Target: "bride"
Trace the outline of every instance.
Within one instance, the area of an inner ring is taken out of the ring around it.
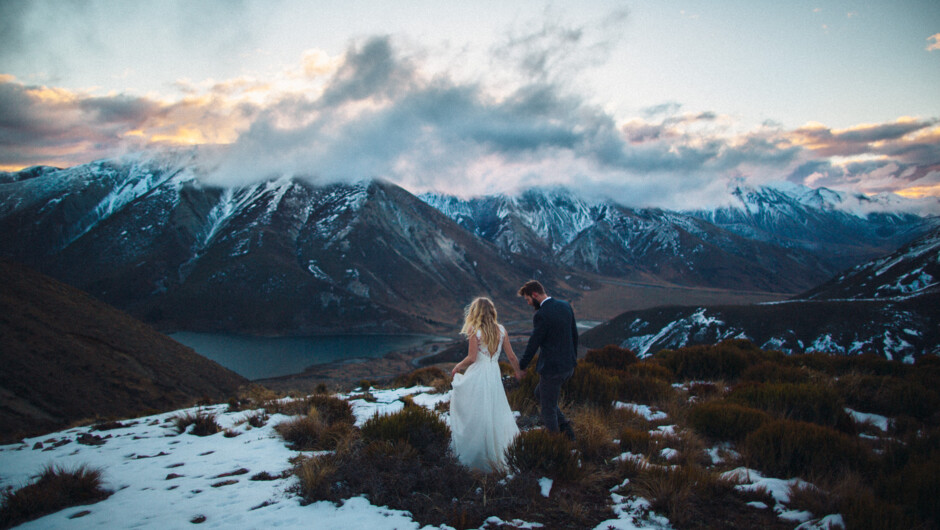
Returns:
[[[453,378],[450,411],[450,419],[454,450],[460,462],[469,467],[487,472],[505,469],[505,451],[519,431],[503,388],[498,360],[500,354],[504,349],[515,374],[520,374],[519,364],[510,344],[506,329],[498,323],[495,306],[491,300],[482,297],[474,300],[465,310],[465,320],[461,333],[469,338],[468,355],[452,369]]]

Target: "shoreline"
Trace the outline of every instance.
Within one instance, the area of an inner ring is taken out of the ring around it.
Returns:
[[[390,352],[381,357],[368,358],[364,357],[344,359],[309,366],[299,373],[251,380],[251,384],[257,384],[276,391],[294,391],[304,393],[313,393],[319,384],[324,384],[332,391],[346,391],[358,386],[361,381],[378,382],[389,380],[417,369],[421,360],[437,355],[459,343],[459,339],[447,339],[441,336],[441,340],[429,342],[424,345],[407,350]],[[429,365],[433,366],[450,363],[443,362]]]

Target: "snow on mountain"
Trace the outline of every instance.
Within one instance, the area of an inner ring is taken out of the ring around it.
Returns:
[[[0,254],[63,280],[164,329],[194,329],[264,333],[342,331],[352,327],[382,331],[428,331],[459,316],[464,301],[481,292],[514,293],[518,277],[528,277],[531,269],[513,270],[492,246],[473,236],[409,193],[389,183],[375,181],[319,186],[284,177],[246,186],[226,188],[205,185],[185,159],[129,157],[62,170],[42,171],[0,185]]]
[[[856,267],[805,294],[800,298],[811,299],[901,299],[933,292],[940,292],[940,227],[908,244],[891,254]]]
[[[940,354],[940,326],[936,309],[940,297],[933,295],[913,299],[887,302],[877,301],[792,301],[754,305],[699,307],[668,307],[626,312],[582,335],[582,342],[589,347],[601,347],[609,343],[632,349],[641,355],[651,355],[663,349],[675,349],[687,346],[712,344],[729,339],[747,339],[763,349],[795,353],[818,352],[843,355],[875,354],[885,358],[910,362],[925,354]]]
[[[459,316],[461,300],[482,293],[513,293],[520,278],[539,277],[546,281],[571,275],[598,275],[620,280],[774,292],[803,292],[849,266],[893,250],[926,230],[931,221],[913,215],[879,214],[861,218],[826,205],[849,201],[836,192],[785,187],[737,190],[742,207],[689,213],[627,208],[610,202],[588,200],[562,188],[529,190],[517,196],[495,196],[464,199],[431,194],[418,198],[389,183],[375,181],[317,186],[294,178],[280,178],[246,186],[225,188],[202,183],[188,153],[158,156],[142,154],[65,169],[35,168],[0,178],[0,254],[77,286],[145,320],[167,326],[198,326],[220,331],[297,332],[336,330],[349,325],[349,315],[361,313],[360,321],[381,330],[422,330]],[[927,281],[925,277],[911,276],[904,285]]]
[[[874,353],[887,358],[911,362],[923,354],[940,354],[940,260],[940,228],[935,230],[891,254],[862,265],[790,301],[759,304],[750,306],[676,307],[627,312],[585,334],[582,340],[587,344],[597,346],[612,343],[633,349],[643,355],[694,344],[710,344],[730,338],[749,339],[763,349],[774,349],[791,353],[820,352],[844,355]]]
[[[559,262],[566,268],[625,279],[655,279],[685,285],[791,292],[808,288],[836,272],[809,253],[776,247],[761,241],[753,241],[698,218],[681,213],[654,209],[630,209],[614,203],[588,201],[565,189],[540,190],[535,188],[515,197],[491,196],[464,200],[440,195],[425,195],[421,198],[461,225],[500,248],[504,257],[511,260],[522,254]]]
[[[824,188],[814,189],[791,183],[783,182],[761,187],[735,186],[730,189],[730,204],[713,209],[690,211],[686,213],[748,238],[768,242],[781,247],[809,251],[827,263],[833,271],[841,270],[890,252],[939,224],[940,218],[921,217],[915,213],[919,208],[918,203],[895,195],[868,196],[835,191]]]

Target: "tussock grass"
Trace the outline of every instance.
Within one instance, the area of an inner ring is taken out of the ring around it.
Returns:
[[[939,520],[936,498],[940,498],[940,415],[929,411],[933,393],[940,387],[940,360],[919,360],[913,367],[872,357],[838,358],[816,354],[787,357],[779,352],[765,352],[746,341],[734,340],[715,345],[662,352],[651,359],[636,360],[630,351],[607,347],[580,362],[572,379],[563,389],[563,407],[574,425],[577,441],[529,427],[538,407],[532,395],[539,378],[532,367],[520,383],[506,386],[511,406],[522,413],[522,432],[507,452],[511,475],[477,473],[462,467],[449,449],[450,435],[437,413],[408,402],[400,413],[372,418],[361,430],[339,419],[329,420],[347,427],[331,454],[296,461],[297,488],[306,501],[343,499],[364,494],[374,503],[410,511],[421,525],[449,525],[456,528],[481,527],[489,516],[538,522],[549,528],[590,528],[610,517],[610,491],[647,498],[677,528],[793,528],[771,509],[757,509],[746,503],[757,499],[774,506],[767,492],[744,492],[719,478],[721,472],[744,465],[776,478],[802,477],[820,488],[792,490],[788,509],[808,510],[817,517],[840,512],[850,528],[934,528]],[[844,406],[889,416],[893,426],[890,433],[871,431],[875,438],[858,436]],[[330,423],[324,420],[333,404],[315,404],[307,398],[298,416],[319,419],[313,423],[319,440]],[[667,419],[651,421],[630,410],[611,407],[614,400],[650,405],[666,413]],[[717,442],[731,461],[713,466],[708,453]],[[427,384],[436,373],[427,370],[395,384]],[[547,475],[555,480],[549,499],[542,496],[538,480]],[[666,446],[679,452],[667,461],[661,452]],[[655,431],[659,425],[673,425],[673,435]],[[686,390],[673,388],[673,383],[691,382]],[[626,451],[640,458],[615,458]]]
[[[609,412],[594,408],[586,407],[579,407],[568,415],[574,426],[574,430],[578,433],[575,445],[585,460],[598,463],[602,463],[617,454],[618,446],[612,442],[617,432],[610,427]]]
[[[418,369],[406,374],[396,377],[392,382],[392,386],[397,387],[429,386],[434,388],[438,392],[445,392],[451,389],[449,376],[441,369],[437,367],[431,366]]]
[[[690,425],[698,432],[711,439],[721,441],[741,441],[749,434],[771,420],[770,414],[762,411],[734,403],[722,401],[711,401],[695,405],[691,410],[689,417]]]
[[[862,470],[870,460],[869,455],[858,439],[847,435],[833,429],[810,423],[788,420],[775,420],[760,427],[746,437],[743,446],[744,452],[752,466],[772,476],[781,478],[802,477],[818,474],[834,476],[850,471]]]
[[[892,376],[867,375],[858,373],[851,373],[838,378],[837,387],[848,405],[857,410],[890,416],[909,415],[919,419],[924,419],[936,413],[940,406],[940,396],[936,389],[929,389],[919,382]]]
[[[223,430],[216,420],[215,414],[198,411],[194,413],[188,413],[176,416],[172,418],[175,429],[181,434],[185,432],[192,425],[191,434],[198,436],[207,436],[215,434]]]
[[[446,423],[435,412],[419,406],[406,407],[399,412],[387,415],[376,415],[365,422],[361,429],[363,439],[366,443],[377,442],[405,442],[425,456],[440,455],[446,452],[450,438],[450,430]]]
[[[598,349],[588,350],[585,357],[585,361],[599,367],[617,370],[624,370],[629,366],[638,362],[636,354],[631,350],[618,347],[614,345],[608,345]]]
[[[353,427],[353,422],[341,415],[338,417],[332,416],[328,413],[321,414],[318,408],[312,406],[307,415],[294,418],[281,423],[275,426],[275,431],[296,450],[333,450],[345,442],[346,438],[356,436],[357,432]]]
[[[848,432],[854,432],[854,424],[844,410],[844,402],[839,394],[832,386],[818,383],[802,383],[798,384],[786,383],[744,383],[734,388],[727,399],[732,402],[753,408],[757,408],[788,419],[816,423],[824,426],[835,427]]]
[[[573,404],[581,404],[604,409],[610,409],[618,393],[619,382],[617,378],[609,374],[607,370],[593,364],[581,362],[577,365],[572,376],[563,387],[563,399]]]
[[[808,383],[822,375],[808,368],[781,364],[779,362],[765,361],[747,368],[741,373],[740,380],[745,381],[764,383],[791,383],[795,384],[804,383]]]
[[[0,527],[5,528],[11,527],[69,507],[94,503],[105,499],[113,493],[102,487],[102,470],[83,466],[72,469],[50,465],[43,469],[34,481],[14,491],[4,491],[0,496]]]
[[[560,433],[554,433],[541,428],[520,433],[506,451],[508,467],[515,473],[530,473],[568,481],[575,481],[582,475],[578,463],[579,456],[572,442]]]
[[[665,350],[656,354],[655,358],[674,373],[680,381],[693,380],[723,380],[732,381],[737,380],[743,371],[750,366],[766,360],[780,359],[784,355],[779,352],[766,352],[759,349],[748,340],[733,339],[709,346],[693,346],[676,350]]]

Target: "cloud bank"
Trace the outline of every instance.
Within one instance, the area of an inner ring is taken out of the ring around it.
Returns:
[[[312,49],[293,69],[263,80],[248,77],[202,84],[179,83],[186,96],[176,100],[121,95],[97,96],[23,83],[10,76],[0,76],[0,166],[10,169],[37,164],[71,165],[135,150],[196,145],[204,147],[201,158],[209,183],[245,184],[279,175],[290,175],[320,183],[382,177],[416,192],[434,190],[465,195],[513,191],[533,186],[568,185],[587,193],[603,194],[629,205],[683,208],[710,205],[726,200],[728,183],[744,180],[756,184],[778,180],[869,193],[889,191],[940,197],[940,127],[936,118],[901,118],[894,122],[834,130],[818,123],[787,131],[772,123],[743,132],[733,118],[710,112],[684,112],[681,103],[665,103],[628,118],[612,115],[576,86],[578,70],[601,60],[610,41],[603,29],[545,26],[530,34],[515,34],[498,46],[490,73],[470,80],[446,69],[432,69],[425,50],[406,47],[387,35],[357,40],[338,58]]]

